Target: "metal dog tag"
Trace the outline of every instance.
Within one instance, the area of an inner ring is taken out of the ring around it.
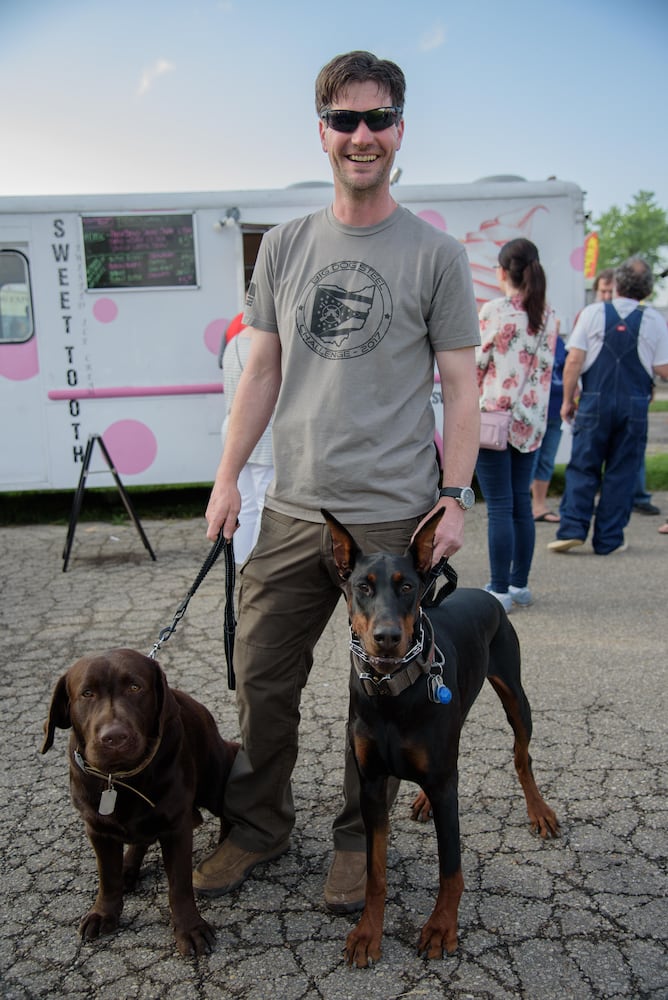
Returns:
[[[102,792],[98,809],[99,815],[109,815],[114,812],[117,795],[116,789],[111,786]]]

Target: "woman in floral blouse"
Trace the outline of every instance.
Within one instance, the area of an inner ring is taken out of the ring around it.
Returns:
[[[545,430],[557,331],[556,317],[546,302],[546,281],[536,245],[521,237],[504,245],[499,253],[497,275],[504,297],[485,303],[480,311],[481,345],[476,351],[481,411],[512,411],[508,448],[502,451],[480,449],[475,471],[488,509],[488,543],[491,577],[486,589],[495,595],[509,612],[514,604],[529,606],[533,599],[527,583],[536,539],[530,492],[534,452],[540,445]]]

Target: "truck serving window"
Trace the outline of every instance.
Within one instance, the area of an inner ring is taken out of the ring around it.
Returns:
[[[192,288],[198,285],[195,246],[194,219],[192,214],[137,214],[117,216],[81,216],[88,290],[103,289]]]
[[[29,340],[33,334],[33,324],[29,278],[28,261],[21,252],[10,250],[1,250],[0,255],[0,343],[21,342]]]

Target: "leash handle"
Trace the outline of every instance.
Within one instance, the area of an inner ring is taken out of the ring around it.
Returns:
[[[445,598],[456,590],[458,579],[456,571],[449,565],[448,557],[442,557],[437,564],[434,565],[429,572],[425,589],[421,601],[422,608],[437,607]],[[445,575],[447,582],[436,594],[435,590],[438,579],[441,575]]]

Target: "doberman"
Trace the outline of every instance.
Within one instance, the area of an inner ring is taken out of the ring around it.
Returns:
[[[419,530],[403,556],[380,553],[364,555],[349,532],[329,512],[322,510],[332,538],[333,555],[348,605],[351,636],[350,702],[348,732],[361,780],[361,808],[367,838],[367,884],[364,910],[356,928],[347,937],[345,952],[348,964],[364,968],[380,958],[386,891],[386,870],[388,829],[387,780],[389,775],[415,782],[423,790],[413,804],[414,819],[433,814],[438,844],[440,877],[437,904],[419,936],[418,953],[436,959],[457,949],[457,911],[463,889],[458,808],[458,756],[460,731],[486,677],[499,695],[514,734],[514,763],[524,794],[532,830],[545,838],[558,836],[559,826],[555,813],[543,799],[534,779],[528,750],[532,731],[531,710],[521,683],[519,640],[498,599],[477,589],[458,589],[437,606],[420,607],[426,590],[430,590],[433,537],[443,511],[436,512]]]

